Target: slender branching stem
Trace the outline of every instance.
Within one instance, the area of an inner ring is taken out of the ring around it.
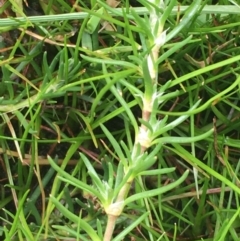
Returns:
[[[107,241],[111,241],[111,240],[113,233],[116,221],[118,217],[119,216],[115,216],[110,214],[107,217],[107,224],[104,236],[104,239],[102,240]]]
[[[155,63],[158,57],[159,50],[161,46],[160,44],[156,44],[153,48],[151,54],[149,54],[147,59],[148,63],[149,73],[151,77],[150,83],[149,80],[145,80],[149,90],[152,90],[151,96],[149,102],[149,91],[146,90],[146,94],[148,92],[148,94],[144,95],[143,99],[142,120],[149,123],[152,114],[156,115],[152,112],[153,106],[154,98],[157,94],[157,88],[151,88],[152,86],[156,87],[157,81],[158,70],[155,66]],[[124,201],[128,194],[133,180],[132,179],[122,187],[115,201],[106,211],[108,218],[107,225],[104,237],[104,241],[110,241],[112,237],[115,225],[117,218],[121,215],[124,205]],[[139,127],[139,132],[137,136],[136,135],[135,146],[140,144],[141,148],[140,154],[144,153],[149,146],[151,146],[151,140],[148,135],[148,127],[143,124]],[[155,11],[153,11],[149,17],[152,22],[153,27],[155,24]],[[158,32],[159,36],[155,36],[158,38],[161,34],[163,29],[161,27]],[[118,205],[122,208],[118,210],[114,210]]]

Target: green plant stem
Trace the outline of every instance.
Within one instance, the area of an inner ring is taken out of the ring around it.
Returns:
[[[80,19],[84,19],[90,16],[88,12],[82,12],[80,13],[68,13],[66,14],[48,15],[37,16],[23,17],[1,19],[0,22],[0,27],[3,27],[8,28],[11,26],[21,25],[30,24],[28,25],[34,24],[45,23],[51,21],[75,20]],[[217,5],[207,5],[202,9],[202,13],[207,14],[239,14],[240,10],[235,6],[229,5],[220,6],[222,5],[215,6]],[[175,15],[179,13],[183,12],[190,6],[177,6],[175,7],[174,7],[171,14]],[[147,8],[143,7],[137,7],[133,9],[137,14],[141,15],[148,14],[149,12]],[[116,8],[115,10],[114,8],[114,13],[109,13],[113,16],[122,16],[122,11],[125,11],[124,8]],[[127,17],[131,17],[129,18],[132,19],[132,15],[128,14]]]
[[[122,212],[124,205],[124,201],[129,192],[133,179],[131,179],[123,186],[119,192],[119,193],[116,200],[113,204],[111,204],[109,209],[107,211],[106,209],[107,217],[107,224],[106,229],[104,235],[104,241],[110,241],[112,237],[116,221]]]
[[[133,180],[128,181],[125,185],[124,185],[120,191],[116,200],[117,203],[124,201],[124,200],[127,195],[129,191]]]
[[[104,235],[104,239],[102,240],[106,241],[110,241],[111,240],[115,225],[116,221],[118,217],[119,216],[115,216],[110,214],[107,217],[107,224],[106,229]]]
[[[143,96],[143,100],[142,117],[143,121],[149,122],[151,115],[156,115],[152,111],[154,107],[153,106],[155,101],[155,97],[158,93],[157,88],[157,80],[156,76],[158,76],[158,69],[155,65],[159,56],[159,50],[163,45],[156,40],[161,37],[164,41],[165,35],[163,32],[163,26],[159,24],[158,30],[156,36],[154,31],[155,25],[155,20],[157,16],[154,11],[150,11],[149,17],[152,29],[151,29],[153,40],[151,44],[155,44],[147,58],[146,62],[143,63],[142,68],[143,74],[145,69],[148,74],[144,75],[145,87],[145,92]],[[114,211],[115,205],[112,210],[110,207],[110,212],[111,213],[107,212],[108,218],[106,230],[104,236],[104,241],[110,241],[112,237],[116,221],[119,215],[122,213],[124,200],[128,195],[130,188],[134,178],[131,178],[122,188],[119,193],[117,198],[114,204],[116,204],[118,209],[120,210],[116,210],[117,215],[115,215],[115,209]],[[142,123],[138,131],[133,149],[135,149],[137,144],[141,146],[141,150],[140,155],[144,153],[149,146],[145,142],[146,139],[148,144],[148,127]],[[128,173],[126,171],[125,175]]]

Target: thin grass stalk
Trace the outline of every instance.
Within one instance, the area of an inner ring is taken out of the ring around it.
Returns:
[[[88,18],[90,10],[84,9],[80,9],[86,11],[84,12],[75,13],[59,14],[54,14],[38,16],[23,17],[11,18],[1,19],[0,22],[0,27],[4,27],[8,29],[12,26],[32,26],[32,24],[46,23],[47,22],[52,21],[75,20],[85,19]],[[229,5],[220,6],[222,5],[207,5],[202,9],[202,13],[207,14],[239,14],[240,10],[235,6]],[[184,12],[190,6],[175,6],[172,10],[172,15],[175,15]],[[149,12],[147,8],[145,7],[135,7],[134,10],[137,14],[142,15],[148,14]],[[110,13],[113,17],[116,16],[122,16],[122,10],[126,11],[125,10],[124,8],[117,8],[113,11],[112,8]],[[128,14],[129,19],[133,18],[131,14]]]

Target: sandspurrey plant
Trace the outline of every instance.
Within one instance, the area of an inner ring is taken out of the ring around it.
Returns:
[[[238,241],[239,217],[239,144],[239,69],[240,53],[238,45],[239,19],[233,14],[239,14],[238,5],[232,1],[233,6],[207,6],[216,2],[198,0],[190,1],[162,0],[114,1],[109,0],[73,1],[58,0],[50,1],[10,1],[5,3],[0,15],[0,46],[0,66],[1,70],[0,107],[1,116],[0,141],[1,164],[4,172],[0,174],[0,236],[8,240],[54,240],[113,241],[128,240],[173,241],[185,239],[220,241],[224,239]],[[225,0],[218,0],[219,4],[226,4]]]
[[[72,220],[78,223],[80,228],[86,231],[93,240],[122,240],[127,233],[142,222],[149,224],[150,220],[148,211],[142,212],[128,227],[113,238],[114,228],[125,207],[137,201],[148,204],[147,198],[161,194],[175,188],[184,181],[190,170],[186,170],[182,176],[170,184],[148,191],[144,191],[137,193],[130,191],[136,181],[141,187],[143,176],[164,175],[175,170],[175,168],[160,168],[152,168],[156,161],[160,161],[157,157],[165,143],[192,143],[206,138],[214,132],[211,128],[201,135],[190,137],[175,137],[167,133],[190,117],[195,109],[199,106],[200,101],[196,101],[185,114],[169,121],[167,115],[159,117],[158,110],[163,108],[167,100],[178,96],[179,91],[171,89],[171,80],[165,82],[160,79],[159,66],[172,54],[191,41],[191,36],[177,43],[165,53],[160,51],[166,43],[173,38],[196,17],[201,7],[201,1],[194,1],[177,25],[172,29],[165,28],[165,23],[171,16],[172,11],[177,1],[167,1],[151,0],[141,2],[148,11],[144,17],[140,17],[133,9],[126,9],[122,11],[123,22],[116,21],[116,25],[119,23],[121,27],[126,27],[123,41],[129,41],[132,50],[124,60],[118,60],[105,55],[103,50],[98,50],[92,53],[95,57],[80,55],[83,59],[99,66],[103,73],[102,80],[105,86],[98,94],[91,108],[90,121],[94,116],[96,107],[102,96],[110,90],[111,94],[119,103],[121,107],[121,112],[126,130],[127,136],[121,140],[117,140],[104,124],[104,117],[98,121],[101,128],[107,139],[108,144],[104,144],[109,153],[104,159],[109,160],[113,157],[118,161],[117,165],[107,161],[104,178],[98,174],[86,156],[80,152],[81,159],[86,166],[91,180],[91,185],[76,179],[57,166],[49,156],[50,163],[59,172],[59,179],[84,191],[90,196],[95,198],[106,214],[107,220],[106,226],[98,226],[99,235],[85,221],[72,215]],[[87,23],[86,37],[95,32],[100,20],[99,12],[106,14],[106,9],[114,14],[114,10],[102,2],[98,2],[100,9],[97,13],[90,12],[94,15]],[[124,97],[131,93],[133,105],[138,107],[141,112],[140,117],[132,112],[130,102]],[[56,198],[51,196],[52,203],[70,218],[70,214]],[[116,45],[108,52],[121,51],[129,51]],[[108,14],[104,22],[114,22]],[[139,43],[134,39],[138,31]],[[119,73],[112,74],[113,69],[117,69]],[[102,54],[102,59],[98,56]],[[128,18],[131,13],[131,19]],[[103,238],[101,232],[104,232]]]

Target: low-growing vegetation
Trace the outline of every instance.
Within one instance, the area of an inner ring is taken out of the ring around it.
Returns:
[[[1,116],[0,141],[0,240],[39,240],[150,241],[238,241],[240,236],[239,179],[240,123],[239,119],[240,75],[239,21],[240,7],[237,1],[218,0],[140,0],[136,1],[96,0],[86,1],[82,0],[40,0],[28,1],[2,0],[0,4],[0,109]]]

